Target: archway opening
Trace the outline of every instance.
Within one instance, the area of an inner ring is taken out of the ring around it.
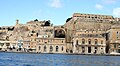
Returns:
[[[61,29],[57,29],[59,30],[55,30],[55,32],[54,37],[57,38],[65,38],[65,31]]]

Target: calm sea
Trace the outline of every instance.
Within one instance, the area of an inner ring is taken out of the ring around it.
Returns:
[[[96,56],[80,55],[72,55],[56,54],[35,54],[19,53],[8,53],[0,52],[0,66],[120,66],[120,56]]]

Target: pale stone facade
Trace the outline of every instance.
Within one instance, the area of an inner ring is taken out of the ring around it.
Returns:
[[[118,25],[113,25],[109,31],[108,30],[109,34],[109,42],[110,40],[109,45],[110,43],[109,48],[109,53],[115,52],[116,53],[120,53],[120,26]]]
[[[20,24],[18,19],[16,22],[15,26],[6,26],[0,27],[0,50],[9,51],[29,52],[46,53],[69,53],[88,54],[102,54],[114,52],[120,52],[119,44],[120,44],[119,40],[120,36],[119,37],[120,28],[115,25],[120,26],[120,18],[114,18],[113,16],[109,15],[104,15],[90,14],[74,13],[72,17],[68,19],[67,20],[65,24],[60,26],[53,26],[53,24],[50,24],[50,20],[46,21],[40,21],[36,19],[37,20],[30,21],[25,24]]]
[[[38,53],[66,53],[66,46],[65,39],[63,38],[36,38],[37,44],[37,48],[36,48]]]
[[[103,31],[76,31],[76,33],[73,39],[73,53],[88,54],[105,54],[106,52],[105,53],[106,43],[106,39],[101,35],[105,32]]]

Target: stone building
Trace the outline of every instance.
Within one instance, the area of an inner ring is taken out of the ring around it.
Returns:
[[[82,30],[77,30],[74,37],[73,38],[73,53],[88,54],[101,54],[105,53],[103,54],[107,53],[105,51],[106,45],[106,41],[105,36],[104,38],[102,34],[106,33],[104,32],[106,31],[96,31]]]
[[[94,46],[91,46],[89,48],[89,53],[88,50],[88,40],[91,39],[93,41],[95,39],[99,40],[98,42],[99,46],[98,44],[97,47],[102,48],[98,50],[98,54],[102,53],[106,53],[106,52],[108,53],[111,46],[110,43],[110,36],[114,35],[109,32],[112,30],[112,26],[118,24],[116,25],[120,25],[120,18],[114,18],[113,16],[109,15],[105,15],[91,14],[75,13],[74,12],[73,16],[67,19],[65,25],[64,23],[64,28],[65,26],[67,36],[66,37],[67,45],[68,43],[70,48],[72,46],[74,47],[68,49],[74,49],[72,50],[74,54],[75,53],[82,53],[82,48],[79,47],[84,45],[80,45],[82,41],[83,37],[85,39],[86,45],[85,45],[86,47],[84,51],[85,55],[86,54],[90,53],[88,54],[96,53],[95,49],[92,49],[90,48]],[[99,36],[103,36],[101,37],[86,37],[86,35],[92,34],[94,35],[93,31],[94,33],[95,31],[97,35],[98,34]],[[80,35],[75,35],[78,33],[83,33],[83,35],[85,34],[85,38],[84,36],[80,37]],[[103,40],[104,44],[103,45],[99,42],[101,42],[100,40]],[[95,42],[91,43],[94,44],[95,44]],[[87,32],[88,32],[90,33],[85,33]],[[78,45],[75,44],[78,43]],[[111,37],[114,38],[116,37]],[[100,32],[102,33],[99,33]],[[84,47],[83,48],[84,50]]]
[[[23,44],[18,41],[0,41],[0,51],[9,51],[13,52],[24,51],[24,49],[20,49],[24,47],[21,45],[20,47],[20,44]]]
[[[36,38],[37,44],[37,48],[36,48],[38,53],[66,53],[66,47],[65,38]]]
[[[109,53],[113,53],[112,52],[116,53],[120,53],[120,25],[113,25],[109,31],[108,30],[109,36]]]
[[[119,19],[117,22],[116,18],[115,20],[113,16],[107,15],[102,15],[92,14],[88,14],[74,13],[72,17],[67,19],[65,25],[64,23],[64,27],[66,30],[67,35],[68,35],[66,40],[67,42],[71,42],[72,38],[71,40],[72,37],[71,36],[73,35],[73,31],[76,30],[82,30],[80,29],[85,30],[101,30],[106,31],[110,29],[113,24],[118,23],[119,23]]]
[[[66,48],[65,33],[64,28],[63,28],[60,26],[43,26],[45,27],[41,29],[39,33],[38,37],[36,37],[37,46],[36,51],[36,52],[41,53],[66,53]]]

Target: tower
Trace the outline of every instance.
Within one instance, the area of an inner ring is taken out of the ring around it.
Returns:
[[[19,24],[19,20],[17,18],[16,23],[17,26]]]

